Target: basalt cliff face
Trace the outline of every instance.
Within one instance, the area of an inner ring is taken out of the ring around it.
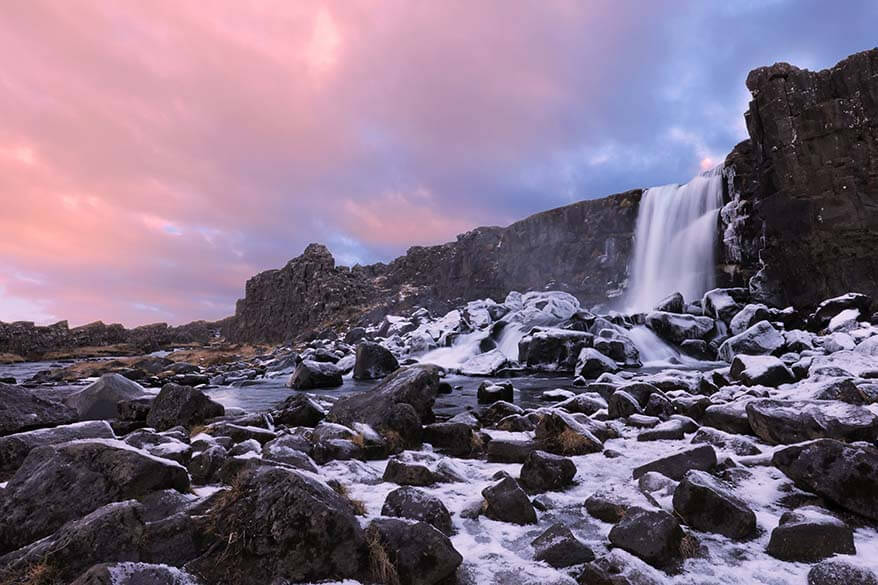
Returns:
[[[485,297],[502,298],[511,290],[541,290],[547,288],[567,291],[590,303],[604,302],[623,290],[641,190],[635,190],[601,199],[585,201],[536,214],[506,227],[480,227],[457,237],[456,241],[436,246],[414,247],[391,263],[338,268],[328,250],[320,244],[310,244],[301,256],[290,261],[284,268],[260,273],[247,282],[245,298],[238,301],[235,317],[229,321],[224,333],[230,341],[267,341],[280,342],[316,333],[334,325],[379,319],[387,312],[421,306],[440,312],[461,301]]]
[[[750,284],[756,297],[778,304],[812,305],[821,299],[854,290],[874,295],[878,292],[878,48],[850,56],[831,69],[814,72],[781,63],[751,71],[746,82],[753,97],[746,116],[750,139],[738,145],[726,160],[731,200],[724,211],[726,269],[740,278],[753,275]]]
[[[812,306],[822,299],[855,290],[878,296],[878,48],[851,56],[830,69],[814,72],[781,63],[751,71],[746,81],[753,98],[745,115],[750,138],[736,146],[725,161],[725,205],[719,218],[718,285],[750,286],[755,297],[778,305]],[[617,298],[626,287],[641,189],[597,200],[584,201],[535,215],[504,228],[480,227],[444,245],[413,248],[392,263],[350,268],[337,267],[325,246],[313,245],[282,269],[264,272],[251,279],[223,333],[232,341],[284,341],[309,335],[338,324],[374,320],[391,311],[421,306],[440,311],[460,301],[489,297],[500,300],[511,290],[561,289],[576,295],[585,306]]]

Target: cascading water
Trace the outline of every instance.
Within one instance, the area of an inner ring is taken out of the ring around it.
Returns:
[[[675,292],[681,292],[687,302],[697,299],[715,285],[715,251],[717,243],[717,215],[722,205],[722,166],[695,177],[685,185],[669,185],[647,189],[643,194],[636,223],[634,256],[632,263],[631,286],[628,301],[630,309],[636,311],[647,311],[652,309],[658,301]]]

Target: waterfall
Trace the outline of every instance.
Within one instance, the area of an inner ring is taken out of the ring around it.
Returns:
[[[640,203],[636,225],[631,277],[631,287],[628,298],[628,306],[635,311],[649,311],[663,298],[675,292],[681,292],[688,303],[715,286],[715,253],[717,242],[717,215],[722,204],[722,167],[717,168],[695,177],[684,185],[668,185],[646,189]]]

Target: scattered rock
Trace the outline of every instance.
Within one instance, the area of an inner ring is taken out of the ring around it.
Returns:
[[[534,539],[531,543],[535,550],[534,560],[545,562],[552,567],[559,568],[590,562],[596,558],[593,551],[573,534],[568,527],[560,523],[555,523]]]
[[[803,507],[783,514],[777,527],[772,531],[767,551],[772,557],[791,562],[815,562],[837,554],[856,554],[853,532],[844,522],[814,507]]]
[[[860,441],[875,441],[878,437],[878,417],[866,408],[837,401],[803,401],[755,400],[747,403],[746,410],[749,423],[755,434],[768,443],[777,444],[793,444],[811,439],[828,438],[851,442]]]
[[[451,515],[440,499],[414,487],[405,486],[392,491],[387,495],[381,511],[383,516],[399,517],[428,523],[447,536],[452,536],[453,530]]]
[[[702,445],[697,447],[679,452],[650,462],[638,467],[633,470],[633,476],[636,480],[649,471],[655,471],[677,481],[681,481],[689,470],[709,471],[717,465],[717,458],[714,449],[709,445]]]
[[[306,390],[320,388],[331,388],[341,386],[343,382],[341,370],[332,363],[308,360],[304,360],[298,364],[295,370],[288,380],[288,387],[299,390]]]
[[[409,486],[429,486],[438,482],[440,478],[429,468],[424,465],[401,460],[397,456],[388,460],[383,477],[384,481]]]
[[[69,396],[64,400],[65,404],[76,411],[80,420],[90,420],[111,419],[119,417],[118,402],[125,401],[143,397],[145,393],[144,388],[137,383],[119,374],[111,373],[102,375],[98,380],[84,389]]]
[[[514,401],[514,389],[511,383],[505,383],[499,384],[488,382],[482,382],[477,389],[477,401],[481,404],[489,404],[501,401],[511,403]]]
[[[878,585],[878,576],[873,572],[865,568],[857,566],[848,561],[841,559],[829,559],[821,562],[813,566],[809,572],[807,578],[808,585]]]
[[[506,477],[497,483],[486,488],[481,492],[485,500],[484,514],[489,518],[503,522],[508,522],[521,525],[533,524],[537,522],[536,511],[524,491],[512,477]]]
[[[398,361],[390,351],[383,346],[377,343],[365,341],[358,346],[356,354],[356,362],[353,371],[353,378],[360,380],[369,380],[382,378],[398,369],[399,365]]]
[[[688,339],[705,339],[714,329],[715,325],[714,320],[708,317],[699,317],[691,315],[679,314],[658,311],[654,311],[647,314],[645,324],[660,337],[672,343],[678,344]]]
[[[0,437],[0,476],[14,472],[21,464],[32,449],[42,446],[60,443],[78,439],[114,439],[115,435],[109,424],[104,421],[87,421],[45,429],[34,430]]]
[[[726,362],[731,363],[736,355],[740,354],[755,355],[762,355],[771,354],[782,348],[785,342],[783,335],[779,332],[767,321],[760,321],[743,332],[724,341],[718,349],[718,357]]]
[[[528,455],[523,464],[520,475],[520,483],[527,490],[534,493],[560,490],[572,484],[577,471],[576,465],[568,458],[540,451],[534,451]]]
[[[414,522],[393,518],[377,518],[371,522],[366,532],[373,578],[380,583],[398,583],[402,585],[439,585],[453,578],[463,558],[454,548],[448,537],[426,522]]]
[[[668,571],[675,571],[682,562],[681,546],[685,535],[679,523],[673,515],[661,510],[651,510],[635,507],[629,509],[625,515],[609,532],[609,540],[613,545],[634,555],[655,567]]]
[[[325,409],[312,398],[304,394],[293,394],[287,398],[272,411],[272,417],[275,423],[292,427],[315,427],[325,418],[327,414]]]
[[[543,415],[538,424],[535,431],[535,439],[545,451],[560,455],[582,455],[601,451],[603,447],[602,442],[590,430],[580,423],[569,414],[555,410]]]
[[[709,474],[699,470],[690,470],[684,477],[674,492],[673,501],[674,511],[690,526],[701,531],[717,533],[735,539],[745,539],[754,535],[757,527],[755,514],[745,502],[732,493],[731,488]]]
[[[775,357],[762,355],[754,356],[741,354],[734,357],[731,364],[730,373],[732,379],[738,381],[747,386],[761,385],[775,387],[785,384],[794,382],[796,378],[791,369],[784,364],[781,360]]]
[[[576,374],[588,379],[593,379],[607,372],[613,373],[620,371],[615,361],[596,350],[592,348],[583,348],[578,356],[575,371]]]
[[[212,418],[223,416],[225,411],[223,406],[207,397],[203,392],[188,386],[182,386],[172,383],[164,385],[154,401],[147,417],[147,425],[161,431],[177,426],[189,428],[202,424]]]

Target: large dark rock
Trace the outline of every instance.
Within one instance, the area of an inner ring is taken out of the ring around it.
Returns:
[[[646,315],[646,325],[661,337],[673,343],[678,344],[688,339],[702,339],[708,336],[714,329],[714,320],[708,317],[701,317],[657,311],[653,311]]]
[[[738,381],[744,385],[749,386],[760,385],[774,387],[794,382],[796,378],[791,369],[778,358],[771,356],[754,356],[742,354],[737,354],[731,363],[730,374],[732,379]]]
[[[215,481],[219,472],[228,460],[228,455],[225,449],[218,445],[214,445],[194,455],[189,462],[188,467],[191,477],[192,482],[196,484],[207,484]]]
[[[581,350],[576,362],[575,373],[578,375],[588,379],[593,379],[598,377],[604,373],[612,373],[617,372],[619,368],[615,361],[607,356],[601,353],[597,349],[587,347]]]
[[[615,546],[640,558],[654,567],[669,571],[675,570],[681,563],[683,558],[681,548],[685,534],[674,516],[662,510],[649,510],[641,508],[630,508],[625,515],[609,532],[609,540]]]
[[[829,559],[821,562],[813,566],[809,572],[807,578],[808,585],[878,585],[878,575],[868,569],[854,564],[843,559]]]
[[[424,442],[429,443],[437,450],[455,457],[470,457],[481,452],[482,448],[482,443],[480,438],[469,425],[462,423],[448,422],[428,424],[423,427],[422,437]]]
[[[144,397],[144,388],[135,382],[119,374],[111,373],[104,375],[97,381],[80,391],[65,398],[65,404],[77,411],[80,420],[109,419],[119,417],[118,402]]]
[[[414,487],[404,486],[392,491],[388,494],[382,507],[381,514],[385,516],[400,517],[428,523],[444,534],[451,537],[453,530],[451,515],[440,499]]]
[[[383,346],[377,343],[367,341],[360,343],[357,349],[353,375],[354,379],[363,380],[379,379],[395,371],[399,366],[398,362],[391,352]]]
[[[91,439],[38,447],[32,450],[0,495],[0,552],[5,552],[50,534],[65,522],[84,516],[104,504],[136,497],[158,490],[171,488],[182,492],[189,490],[190,480],[185,468],[174,462],[150,456],[119,441]]]
[[[581,455],[603,451],[603,445],[600,439],[589,429],[578,421],[571,415],[562,411],[554,410],[543,414],[535,430],[535,438],[543,450],[559,455]]]
[[[709,445],[700,445],[700,446],[682,451],[647,463],[638,467],[633,470],[633,478],[637,479],[649,472],[657,472],[677,481],[681,481],[688,471],[692,469],[706,471],[713,469],[717,464],[717,458],[714,449]]]
[[[536,511],[524,491],[512,477],[506,477],[497,483],[485,488],[482,493],[485,500],[484,513],[487,517],[495,520],[522,525],[535,524],[537,519]]]
[[[148,425],[160,431],[179,426],[190,428],[204,423],[209,419],[225,415],[225,410],[223,406],[207,397],[203,392],[191,387],[170,383],[164,385],[153,403],[146,420]]]
[[[855,310],[859,312],[860,316],[864,318],[870,314],[870,308],[872,304],[872,299],[870,296],[858,293],[848,293],[843,295],[822,301],[810,316],[809,321],[810,326],[816,330],[820,330],[828,326],[833,317],[846,310]]]
[[[284,425],[291,427],[303,426],[308,427],[315,427],[325,418],[327,414],[324,408],[312,398],[305,394],[293,394],[287,398],[274,409],[271,414],[275,424]]]
[[[78,419],[76,411],[62,404],[36,396],[30,390],[17,386],[0,383],[0,436],[46,427],[71,423]]]
[[[432,409],[439,387],[438,368],[428,365],[401,368],[370,390],[342,397],[332,407],[327,418],[331,421],[349,426],[357,422],[368,424],[379,432],[386,435],[392,433],[402,439],[403,446],[417,446],[420,442],[421,425],[432,423],[434,418]]]
[[[299,390],[306,390],[320,388],[331,388],[341,386],[343,382],[341,370],[334,364],[327,362],[323,362],[308,360],[304,360],[298,364],[288,381],[288,387]]]
[[[217,545],[187,565],[187,569],[207,583],[222,585],[260,585],[280,579],[296,582],[355,577],[364,569],[366,558],[365,538],[350,502],[317,479],[297,471],[263,466],[245,470],[237,478],[235,488],[222,494],[208,513],[207,526]]]
[[[89,439],[93,438],[114,439],[115,435],[109,424],[104,421],[87,421],[52,428],[29,431],[0,437],[0,477],[13,472],[19,467],[31,450],[37,447],[80,439]]]
[[[774,452],[772,463],[788,476],[801,489],[815,493],[843,508],[873,520],[878,520],[878,449],[872,446],[850,445],[831,439],[821,439],[810,442],[787,447]]]
[[[560,490],[572,484],[577,471],[576,465],[571,459],[541,451],[533,451],[524,461],[520,474],[520,483],[527,490],[531,492],[542,492],[552,490]]]
[[[872,171],[878,164],[878,128],[875,124],[878,48],[850,56],[830,69],[813,72],[783,62],[753,70],[747,78],[747,86],[753,97],[746,117],[750,140],[737,147],[725,162],[734,168],[732,191],[739,201],[734,223],[738,270],[756,275],[750,284],[756,298],[778,306],[812,307],[825,298],[855,290],[876,297],[878,287],[878,208],[873,203],[878,187],[878,176]]]
[[[182,570],[162,564],[155,564],[127,562],[118,563],[103,563],[93,566],[70,585],[197,585],[197,580],[190,574]]]
[[[754,535],[757,527],[755,513],[746,503],[732,492],[731,488],[709,474],[699,470],[692,470],[687,473],[674,491],[673,502],[674,511],[681,517],[686,524],[698,530],[716,533],[737,539],[744,539]]]
[[[875,441],[878,437],[878,417],[866,408],[838,401],[788,401],[767,399],[748,402],[746,408],[749,424],[755,434],[768,443],[779,444],[793,444],[811,439],[828,438],[849,442],[862,441]]]
[[[767,321],[761,321],[739,334],[729,338],[722,343],[718,350],[718,357],[726,362],[731,363],[736,355],[740,354],[755,355],[764,355],[773,353],[783,347],[785,340],[782,334],[778,331]]]
[[[557,523],[548,528],[531,542],[534,549],[534,559],[546,563],[555,568],[561,568],[593,561],[595,556],[592,550],[575,536],[567,526]]]
[[[373,579],[381,583],[397,583],[401,585],[440,585],[452,579],[463,559],[447,537],[432,526],[424,522],[414,522],[393,518],[377,518],[371,522],[366,532],[369,543],[370,563]]]
[[[388,460],[383,476],[384,481],[406,486],[430,486],[439,481],[439,476],[428,467],[424,465],[395,457]]]
[[[666,581],[653,576],[654,570],[630,554],[620,549],[613,549],[609,553],[598,558],[594,561],[585,565],[578,581],[581,585],[661,585]]]
[[[593,346],[593,335],[589,332],[552,328],[536,328],[519,341],[519,362],[534,370],[554,372],[573,372],[579,355],[582,349]]]
[[[807,507],[788,512],[782,515],[778,526],[772,531],[767,551],[771,556],[782,560],[794,562],[815,562],[837,554],[856,554],[853,531],[841,520],[824,512],[817,508]]]

